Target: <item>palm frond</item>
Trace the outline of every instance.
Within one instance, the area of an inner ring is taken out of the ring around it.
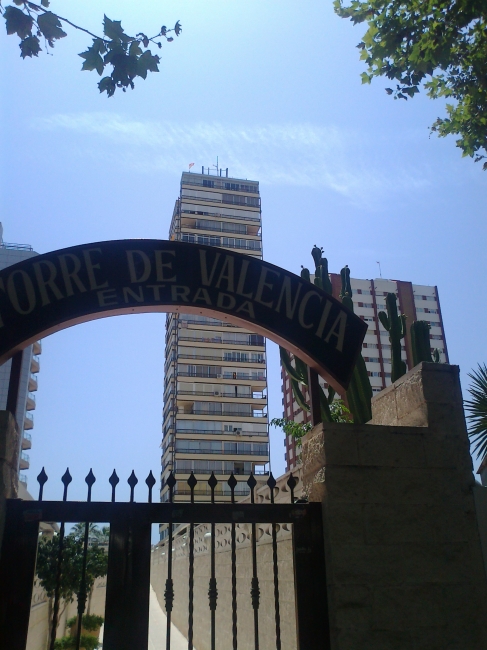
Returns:
[[[473,380],[468,390],[472,399],[464,401],[467,412],[467,418],[469,422],[469,436],[471,439],[471,444],[474,445],[473,452],[477,452],[477,458],[482,457],[487,453],[487,365],[484,363],[483,365],[479,364],[477,369],[467,375]]]

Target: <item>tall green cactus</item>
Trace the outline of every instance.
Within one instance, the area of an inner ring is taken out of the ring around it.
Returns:
[[[347,394],[347,398],[350,410],[353,415],[354,424],[362,424],[367,422],[372,418],[371,405],[371,401],[373,393],[364,359],[360,353],[353,371]],[[341,288],[340,297],[343,304],[352,311],[354,311],[350,278],[350,271],[347,264],[340,272],[341,278]]]
[[[394,382],[407,372],[407,368],[406,364],[401,357],[401,339],[405,338],[406,330],[406,315],[398,315],[397,304],[397,296],[393,293],[388,293],[386,297],[386,304],[387,314],[383,311],[378,312],[379,319],[383,326],[389,333],[389,340],[391,344],[391,381]]]
[[[310,408],[305,399],[299,385],[302,384],[308,387],[308,366],[301,360],[295,356],[295,366],[293,366],[289,355],[285,349],[280,346],[280,356],[282,364],[290,378],[292,390],[297,403],[302,409],[309,412]],[[331,385],[328,389],[328,395],[325,394],[320,384],[318,385],[322,421],[329,422],[333,421],[330,409],[330,405],[334,398],[335,392]]]
[[[433,355],[431,352],[430,330],[431,328],[429,322],[420,320],[413,322],[410,329],[413,360],[414,367],[423,361],[439,363],[440,360],[438,348],[434,350]]]
[[[332,287],[329,275],[327,258],[323,257],[323,248],[318,248],[315,244],[311,252],[315,263],[315,271],[314,284],[326,292],[330,294],[332,293]]]
[[[363,356],[359,353],[347,393],[347,400],[355,423],[360,424],[366,423],[372,418],[371,403],[373,393]],[[308,366],[295,356],[295,366],[293,366],[286,350],[280,346],[281,362],[290,378],[292,390],[297,403],[304,411],[310,411],[309,407],[300,388],[300,384],[308,386]],[[315,245],[311,252],[315,265],[315,271],[314,284],[332,295],[332,285],[329,277],[328,266],[328,261],[323,255],[323,249]],[[342,286],[340,296],[343,304],[353,311],[352,293],[349,267],[345,266],[341,271]],[[327,396],[320,385],[319,392],[322,420],[328,422],[333,421],[330,409],[330,405],[333,401],[336,392],[329,386]],[[309,269],[301,266],[301,277],[309,282],[311,278]]]

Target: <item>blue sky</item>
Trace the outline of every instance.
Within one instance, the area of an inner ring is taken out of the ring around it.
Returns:
[[[160,73],[136,82],[136,89],[109,99],[98,94],[96,73],[80,72],[82,61],[77,55],[91,43],[89,37],[69,29],[67,38],[57,44],[52,55],[22,62],[15,37],[0,39],[3,83],[1,150],[2,219],[5,241],[31,243],[38,252],[104,239],[166,237],[182,171],[193,161],[196,169],[219,162],[231,175],[260,181],[263,211],[264,258],[295,272],[311,262],[310,251],[314,243],[324,247],[332,272],[348,263],[353,277],[376,278],[379,259],[384,277],[438,286],[451,362],[460,364],[465,391],[468,370],[487,358],[485,323],[486,174],[469,159],[462,159],[453,139],[441,140],[429,135],[428,126],[444,111],[441,104],[420,96],[409,102],[394,101],[385,94],[386,80],[361,85],[362,66],[356,46],[364,29],[334,16],[332,2],[240,1],[173,2],[93,0],[71,3],[52,0],[51,9],[99,34],[104,11],[111,19],[120,19],[127,33],[156,33],[162,23],[171,26],[179,19],[184,27],[180,38],[160,49]],[[64,331],[44,340],[29,476],[31,489],[42,464],[53,479],[60,476],[68,464],[74,477],[73,496],[84,496],[83,478],[91,466],[103,486],[94,486],[94,499],[107,497],[106,481],[114,466],[123,478],[134,468],[141,479],[151,468],[158,477],[163,381],[164,315],[108,318]],[[269,345],[270,417],[281,417],[279,365],[275,345]],[[276,475],[284,468],[282,438],[274,431],[272,461]],[[51,496],[60,496],[53,484]]]

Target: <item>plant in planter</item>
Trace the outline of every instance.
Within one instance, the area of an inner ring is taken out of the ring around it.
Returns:
[[[82,618],[82,635],[92,636],[98,638],[100,629],[104,622],[104,618],[100,616],[89,614],[85,614]],[[71,636],[76,636],[77,628],[77,615],[67,620],[67,626],[70,630]]]
[[[101,645],[97,637],[85,635],[82,635],[80,642],[80,650],[96,650],[101,647]],[[76,648],[76,637],[72,636],[68,636],[56,640],[54,646],[54,650],[70,650]]]

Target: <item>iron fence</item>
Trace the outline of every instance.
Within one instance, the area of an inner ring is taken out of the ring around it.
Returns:
[[[298,650],[326,650],[330,649],[322,525],[320,503],[297,502],[294,496],[296,481],[291,473],[288,483],[290,503],[275,503],[276,482],[271,473],[267,481],[270,503],[255,503],[257,481],[252,473],[246,482],[250,493],[250,504],[236,501],[236,488],[240,485],[233,474],[223,484],[230,495],[230,502],[217,502],[215,496],[220,483],[213,472],[207,481],[199,481],[192,472],[187,481],[189,499],[185,502],[173,501],[178,484],[172,472],[166,481],[169,491],[169,502],[153,503],[153,491],[156,481],[151,471],[146,479],[147,503],[135,502],[135,489],[139,481],[133,471],[127,481],[130,488],[129,502],[121,502],[116,499],[119,478],[114,470],[109,479],[111,502],[92,501],[92,490],[96,480],[91,469],[86,478],[87,502],[68,501],[68,489],[72,479],[68,468],[61,480],[64,487],[62,501],[43,501],[43,491],[48,478],[43,468],[38,477],[39,493],[37,501],[8,500],[4,538],[0,560],[0,648],[22,650],[26,648],[40,522],[60,522],[56,580],[51,628],[50,650],[54,649],[59,612],[61,575],[65,568],[63,551],[68,523],[84,522],[83,565],[78,593],[78,619],[75,641],[75,649],[80,650],[82,617],[86,601],[86,566],[91,522],[107,522],[110,526],[103,649],[108,650],[145,650],[148,646],[148,634],[151,552],[151,527],[153,523],[167,524],[167,574],[164,597],[167,621],[166,650],[171,648],[171,617],[175,599],[173,573],[173,543],[175,527],[183,523],[189,530],[188,621],[188,650],[193,650],[194,634],[195,527],[205,521],[210,527],[208,606],[211,650],[216,650],[216,635],[218,600],[218,586],[215,569],[215,525],[229,523],[231,543],[231,578],[232,650],[238,649],[237,575],[236,526],[244,523],[250,525],[251,567],[249,598],[253,612],[253,647],[260,649],[259,616],[261,595],[257,553],[257,524],[270,525],[272,540],[272,567],[274,594],[275,649],[282,650],[277,525],[292,524],[293,534],[297,643]],[[196,502],[195,497],[202,485],[210,492],[209,502]]]

